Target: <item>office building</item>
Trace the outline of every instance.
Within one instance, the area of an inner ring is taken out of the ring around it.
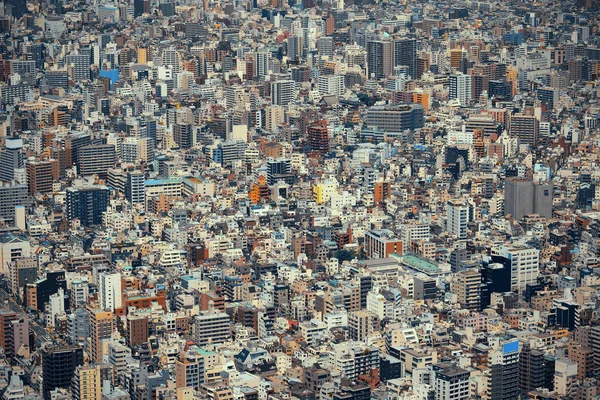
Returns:
[[[396,136],[407,131],[413,131],[424,126],[424,106],[415,102],[410,104],[400,104],[388,106],[381,105],[377,105],[369,107],[366,112],[364,122],[365,126],[377,129],[384,132],[389,136]]]
[[[552,218],[553,198],[553,187],[551,182],[546,182],[534,183],[532,179],[528,179],[513,177],[515,178],[507,178],[505,182],[504,201],[505,215],[509,215],[518,221],[526,215],[537,214],[547,219]]]
[[[42,389],[43,400],[51,400],[51,396],[50,392],[58,388],[63,388],[67,389],[71,388],[72,380],[77,367],[83,365],[84,362],[83,349],[76,346],[48,346],[41,349],[42,374],[43,378]]]
[[[372,259],[385,258],[392,254],[403,255],[403,244],[400,238],[395,235],[393,231],[384,229],[385,230],[371,230],[365,233],[364,250],[367,257]]]
[[[34,195],[40,193],[48,193],[52,191],[54,181],[58,179],[60,174],[58,161],[54,159],[43,161],[28,161],[26,165],[26,171],[29,194]]]
[[[539,121],[536,117],[532,115],[515,114],[510,117],[510,130],[509,132],[511,136],[519,138],[519,143],[529,145],[536,148],[538,142],[539,128]]]
[[[10,224],[16,224],[16,207],[21,206],[26,204],[28,200],[28,193],[27,185],[23,184],[4,184],[0,183],[0,219]]]
[[[201,346],[205,346],[209,344],[221,344],[227,342],[231,336],[230,319],[227,313],[216,311],[207,310],[209,311],[204,311],[195,317],[195,336],[194,336],[196,345]]]
[[[289,184],[293,184],[296,176],[292,173],[291,164],[291,160],[286,158],[279,158],[275,159],[271,158],[272,159],[267,160],[267,183],[270,185],[274,185],[276,182],[283,181]]]
[[[276,81],[271,83],[271,96],[272,104],[276,105],[280,105],[284,106],[290,104],[294,100],[295,96],[295,82],[290,79],[288,80],[282,80]]]
[[[115,328],[115,319],[114,314],[110,311],[88,309],[89,316],[90,328],[90,361],[99,363],[103,361],[104,356],[102,340],[110,339]]]
[[[512,245],[510,246],[500,246],[492,248],[492,256],[497,256],[503,258],[498,262],[503,262],[509,270],[511,274],[511,291],[521,291],[525,290],[527,284],[532,285],[537,283],[537,279],[539,275],[539,250],[524,246]]]
[[[79,187],[71,187],[66,190],[66,216],[69,221],[72,221],[77,218],[83,226],[98,225],[102,223],[102,215],[108,208],[110,200],[110,190],[105,185],[95,185],[97,186]]]
[[[458,74],[453,74],[449,76],[449,100],[457,100],[461,106],[467,106],[471,99],[472,90],[471,85],[472,76],[460,73]]]
[[[467,225],[470,219],[469,212],[469,205],[464,202],[460,201],[449,201],[447,208],[447,231],[455,236],[459,239],[467,239]]]
[[[194,144],[193,129],[192,125],[189,123],[176,123],[173,128],[173,137],[176,144],[182,149],[187,149],[191,148]]]
[[[323,95],[330,95],[339,96],[343,95],[345,91],[344,76],[340,75],[324,75],[318,77],[318,85],[319,93]]]
[[[469,383],[470,373],[466,370],[449,363],[445,363],[443,364],[437,364],[433,365],[434,392],[436,400],[465,400],[470,398]]]
[[[122,307],[122,292],[121,275],[117,272],[110,273],[105,273],[98,276],[98,296],[99,304],[102,310],[108,310],[112,312]]]
[[[127,345],[130,347],[138,346],[148,342],[149,332],[149,321],[147,316],[127,316],[127,328],[126,335]]]
[[[21,138],[13,137],[6,137],[4,148],[0,153],[0,181],[10,182],[15,178],[15,169],[23,168],[24,164],[23,151],[22,152],[23,142]]]
[[[70,74],[72,79],[76,82],[81,81],[90,80],[91,74],[90,67],[91,63],[91,59],[90,55],[86,54],[71,54],[66,56],[66,59],[65,63],[70,70]]]
[[[394,49],[392,41],[378,40],[377,40],[367,42],[367,65],[368,71],[367,76],[368,78],[381,79],[392,75],[394,64]]]
[[[490,374],[488,380],[488,390],[490,399],[499,400],[509,400],[518,398],[520,389],[519,384],[519,343],[517,340],[501,344],[500,349],[491,353],[489,361],[490,367]]]
[[[145,177],[143,173],[139,171],[135,171],[133,172],[128,172],[124,190],[126,199],[132,204],[135,205],[139,204],[144,205],[145,203],[145,188],[144,183],[145,181]]]
[[[27,258],[31,257],[32,251],[30,242],[26,234],[16,233],[9,231],[7,232],[0,232],[0,273],[7,275],[9,275],[9,268],[10,264],[22,258]]]
[[[318,121],[310,125],[307,130],[308,140],[309,144],[312,148],[312,150],[318,152],[323,153],[327,153],[329,150],[329,135],[326,121],[322,120],[323,121]]]
[[[408,66],[408,75],[413,79],[417,79],[417,44],[416,39],[412,38],[403,38],[394,41],[394,66]]]
[[[379,320],[376,314],[366,311],[360,310],[362,311],[355,311],[348,313],[348,328],[349,338],[353,340],[363,342],[369,335],[378,330]]]
[[[115,166],[116,156],[115,146],[111,144],[106,144],[102,145],[94,145],[86,146],[81,148],[78,162],[79,173],[83,176],[87,176],[96,174],[100,179],[106,179],[108,170]]]

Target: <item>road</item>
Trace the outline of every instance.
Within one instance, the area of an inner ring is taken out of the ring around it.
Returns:
[[[29,321],[29,325],[35,336],[35,342],[36,348],[40,348],[41,344],[54,341],[51,335],[40,325],[35,320],[33,316],[28,313],[18,304],[14,300],[4,289],[0,288],[0,300],[5,306],[7,305],[11,311],[15,312],[15,313],[27,315]]]

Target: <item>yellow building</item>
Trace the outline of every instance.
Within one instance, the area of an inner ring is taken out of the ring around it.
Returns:
[[[72,387],[72,393],[73,399],[82,400],[101,400],[102,388],[101,370],[99,366],[91,367],[93,366],[78,366],[74,375]]]
[[[332,195],[337,194],[339,185],[336,181],[326,181],[313,186],[313,193],[314,199],[317,204],[322,204],[327,203],[330,199]]]

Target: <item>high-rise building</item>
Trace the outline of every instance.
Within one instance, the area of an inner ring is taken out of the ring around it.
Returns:
[[[176,388],[190,387],[195,389],[193,390],[199,390],[200,386],[206,380],[204,379],[205,369],[204,358],[199,356],[197,352],[191,350],[185,353],[181,353],[179,358],[175,363],[175,368]]]
[[[88,309],[90,317],[89,319],[90,323],[90,337],[91,341],[90,348],[90,362],[102,362],[104,358],[102,341],[111,337],[114,330],[114,314],[110,311],[106,311],[98,309]]]
[[[286,105],[290,104],[293,100],[295,96],[295,82],[290,79],[288,80],[279,80],[271,83],[271,96],[272,104],[277,105]]]
[[[295,176],[292,174],[291,165],[291,160],[286,158],[271,158],[267,160],[267,184],[272,185],[279,181],[283,181],[290,184],[293,184]]]
[[[129,347],[137,346],[147,342],[149,334],[149,328],[148,317],[144,316],[127,316],[127,330],[126,335],[127,343]]]
[[[324,56],[332,57],[333,55],[334,43],[333,37],[325,36],[318,39],[317,47],[318,49],[319,55]]]
[[[350,312],[348,315],[348,333],[350,339],[362,342],[371,334],[376,331],[379,324],[379,320],[377,315],[364,310]]]
[[[488,380],[488,388],[489,398],[493,400],[509,400],[518,399],[520,390],[519,383],[519,343],[517,340],[501,344],[500,349],[491,353],[489,362],[490,366],[490,372]]]
[[[386,229],[382,229],[380,230],[371,230],[365,233],[364,246],[364,250],[367,257],[372,259],[385,258],[392,254],[403,255],[403,244],[400,238],[397,237],[393,231]]]
[[[557,359],[555,363],[555,370],[554,389],[558,395],[564,398],[572,398],[576,393],[576,389],[578,381],[577,376],[577,372],[578,364],[567,358],[562,359]]]
[[[535,183],[530,179],[514,177],[506,179],[505,184],[504,197],[505,215],[509,215],[518,221],[526,215],[537,214],[548,219],[552,217],[553,199],[553,187],[551,182],[545,182]]]
[[[376,79],[384,78],[392,75],[394,64],[394,49],[392,41],[378,40],[377,40],[367,42],[367,56],[368,78],[374,77]]]
[[[454,235],[459,239],[466,239],[467,235],[467,225],[470,219],[469,216],[469,205],[462,201],[449,201],[447,208],[447,226],[446,230]]]
[[[544,388],[546,384],[546,358],[543,350],[531,348],[530,344],[526,342],[524,344],[520,354],[519,371],[520,369],[520,387],[523,392],[527,393],[538,388]],[[551,390],[553,388],[547,388]]]
[[[481,272],[477,269],[469,269],[460,272],[455,276],[453,285],[452,286],[452,291],[457,294],[459,304],[464,308],[475,311],[479,311],[481,308],[481,280],[482,282]]]
[[[29,193],[33,195],[39,193],[47,193],[53,191],[53,182],[59,178],[60,171],[58,161],[54,159],[43,161],[28,161],[26,165],[26,170]]]
[[[93,366],[78,366],[75,371],[74,374],[71,387],[72,400],[91,400],[100,399],[102,394],[103,382],[108,380],[111,381],[112,376],[112,371],[108,365],[95,365]]]
[[[408,75],[413,79],[417,79],[417,46],[416,39],[412,38],[404,38],[394,41],[394,66],[408,66]]]
[[[509,132],[512,137],[518,137],[521,144],[527,144],[533,147],[537,146],[539,130],[539,120],[535,116],[531,115],[516,114],[510,116],[510,128]]]
[[[230,320],[229,315],[223,312],[208,310],[200,313],[195,319],[195,343],[199,346],[205,346],[208,344],[219,344],[227,342],[231,336]]]
[[[0,233],[0,273],[7,275],[9,274],[9,265],[19,259],[31,257],[31,245],[27,235],[19,233],[8,232]]]
[[[320,94],[325,95],[332,95],[339,96],[343,95],[345,91],[344,76],[340,75],[324,75],[318,77],[318,89]]]
[[[502,246],[491,248],[492,256],[502,257],[504,262],[511,272],[511,291],[521,291],[525,290],[527,284],[532,285],[537,283],[537,279],[539,275],[539,250],[524,246],[513,245],[509,246]]]
[[[23,142],[21,138],[13,137],[6,137],[4,149],[0,153],[0,181],[10,182],[15,178],[15,169],[23,168],[24,164],[23,154],[22,150]]]
[[[67,168],[69,168],[73,165],[79,165],[79,156],[81,148],[90,144],[92,139],[89,132],[78,132],[70,134],[65,138],[65,142],[64,146],[66,154],[66,159],[65,163]]]
[[[472,90],[471,86],[471,82],[472,76],[460,73],[456,74],[449,75],[449,100],[457,99],[461,105],[464,106],[468,105],[471,99]]]
[[[140,171],[135,171],[133,172],[128,172],[124,190],[125,196],[130,203],[135,205],[138,204],[145,204],[145,185],[144,187],[145,178],[144,174]]]
[[[193,134],[193,126],[189,123],[176,123],[173,128],[173,136],[175,143],[177,143],[181,149],[188,149],[192,147],[194,143]]]
[[[41,349],[42,369],[42,375],[43,379],[42,388],[42,392],[44,400],[51,400],[50,392],[58,388],[70,388],[76,368],[84,363],[83,349],[76,346],[49,346]]]
[[[90,80],[90,72],[91,58],[89,54],[71,54],[66,56],[65,64],[71,69],[71,76],[74,82],[80,81]]]
[[[82,226],[98,225],[102,223],[102,215],[108,208],[110,200],[110,190],[105,185],[95,185],[97,186],[79,187],[69,187],[66,191],[66,218],[70,221],[78,218]]]
[[[24,205],[27,201],[27,185],[23,184],[8,184],[4,185],[0,183],[0,218],[9,223],[15,223],[16,207]]]
[[[106,179],[108,169],[115,167],[116,157],[115,145],[109,144],[105,144],[103,145],[94,145],[86,146],[81,148],[78,162],[79,173],[83,176],[87,176],[95,174],[102,179]]]
[[[465,400],[470,398],[469,389],[469,381],[470,375],[469,371],[459,367],[450,363],[434,364],[433,369],[435,400]]]
[[[329,150],[329,136],[328,132],[327,123],[325,120],[321,120],[314,123],[309,126],[307,131],[308,135],[308,141],[313,150],[322,153],[327,153]]]
[[[105,273],[98,276],[98,296],[99,304],[102,310],[109,310],[113,312],[122,306],[122,291],[121,274],[118,272],[113,272],[109,273]]]
[[[412,103],[408,104],[385,105],[377,105],[369,107],[366,112],[364,123],[365,127],[375,128],[392,136],[402,134],[406,131],[412,131],[424,127],[424,108],[422,104]]]

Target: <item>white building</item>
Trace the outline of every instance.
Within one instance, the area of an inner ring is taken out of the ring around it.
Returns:
[[[98,290],[100,308],[104,310],[109,310],[113,312],[122,306],[122,294],[121,275],[117,272],[112,272],[99,275]]]
[[[463,74],[454,74],[449,76],[449,100],[457,99],[461,105],[468,105],[471,98],[471,76]]]
[[[455,235],[459,239],[466,239],[467,235],[467,224],[469,221],[469,208],[467,204],[463,202],[457,201],[449,201],[447,209],[447,225],[446,230],[451,233]]]
[[[318,80],[318,87],[320,95],[331,95],[340,96],[344,94],[345,90],[344,77],[341,75],[326,75],[324,76],[320,76]]]
[[[506,258],[510,264],[511,272],[511,290],[524,290],[527,284],[536,284],[539,273],[539,250],[530,247],[513,245],[514,246],[503,246],[492,248],[492,254]]]

